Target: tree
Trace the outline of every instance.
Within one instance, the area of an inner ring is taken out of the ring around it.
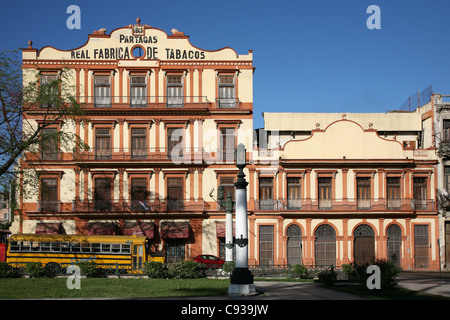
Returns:
[[[83,116],[83,109],[74,96],[74,86],[70,80],[71,74],[68,69],[53,71],[46,73],[35,68],[22,69],[16,51],[2,51],[0,55],[0,176],[2,180],[9,179],[18,173],[19,167],[15,165],[19,157],[29,155],[35,159],[39,159],[46,155],[57,153],[55,145],[60,147],[75,143],[80,145],[82,140],[73,133],[62,130],[48,130],[67,121],[75,120]]]

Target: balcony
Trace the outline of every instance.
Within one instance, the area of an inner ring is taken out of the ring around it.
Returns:
[[[193,201],[195,200],[180,200],[164,199],[144,201],[128,199],[128,200],[117,201],[99,200],[87,200],[89,201],[74,200],[72,206],[72,212],[83,212],[87,213],[94,212],[102,212],[106,211],[111,213],[116,212],[131,212],[146,213],[159,212],[182,211],[199,211],[203,212],[207,206],[203,200]]]
[[[374,212],[385,211],[416,211],[421,210],[425,211],[436,210],[436,202],[432,199],[359,199],[280,199],[276,200],[270,199],[259,200],[255,200],[255,210],[266,211],[302,211],[306,212],[311,211],[358,211],[363,212],[370,211]]]
[[[208,100],[206,96],[178,96],[174,97],[166,96],[106,96],[102,97],[92,96],[80,97],[81,101],[86,99],[88,100],[82,103],[88,108],[110,108],[143,109],[206,109],[212,106],[212,103]]]

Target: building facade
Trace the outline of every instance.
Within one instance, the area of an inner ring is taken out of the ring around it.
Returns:
[[[200,254],[225,255],[225,209],[220,201],[218,190],[233,194],[238,171],[235,165],[234,152],[238,143],[245,143],[249,165],[244,169],[248,183],[249,265],[340,265],[352,262],[362,263],[377,258],[392,259],[405,270],[437,270],[439,266],[439,213],[436,202],[438,156],[434,147],[433,132],[434,106],[427,105],[413,112],[373,114],[264,113],[264,128],[253,134],[253,53],[239,55],[231,48],[209,51],[194,47],[185,34],[174,29],[170,35],[159,29],[139,23],[135,24],[113,30],[108,35],[104,29],[92,33],[84,45],[72,50],[59,50],[51,47],[23,49],[24,82],[37,75],[42,83],[57,76],[60,70],[67,69],[74,87],[73,95],[85,110],[84,117],[62,121],[50,129],[71,132],[85,143],[47,146],[52,152],[34,152],[41,157],[24,157],[20,164],[23,172],[19,210],[11,231],[22,233],[109,234],[146,235],[152,242],[152,251],[165,251],[169,262],[192,258]],[[39,107],[24,114],[24,126],[37,126],[44,119]],[[27,174],[36,180],[36,184],[25,184]]]

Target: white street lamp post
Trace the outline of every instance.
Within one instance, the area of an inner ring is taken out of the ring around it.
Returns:
[[[235,269],[234,269],[230,279],[230,285],[228,291],[228,295],[238,295],[243,296],[256,294],[256,290],[253,281],[253,276],[248,267],[248,234],[247,211],[247,189],[248,182],[246,182],[243,170],[246,165],[246,151],[245,147],[242,143],[238,145],[236,155],[236,165],[239,169],[238,178],[237,182],[234,184],[236,188],[236,216],[235,220],[236,226],[236,238],[235,242],[236,246],[236,256]]]

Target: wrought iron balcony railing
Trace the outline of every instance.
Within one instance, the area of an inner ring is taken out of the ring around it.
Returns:
[[[272,199],[260,199],[255,201],[255,210],[280,211],[313,211],[317,210],[328,211],[400,211],[425,210],[436,210],[436,202],[432,199],[280,199],[276,200]]]

